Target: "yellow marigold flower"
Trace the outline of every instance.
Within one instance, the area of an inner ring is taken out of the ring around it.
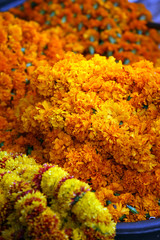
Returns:
[[[18,217],[20,222],[24,225],[27,225],[27,220],[28,222],[30,217],[31,218],[37,216],[44,211],[47,207],[47,202],[45,196],[41,193],[37,191],[38,192],[33,193],[29,193],[23,197],[18,200],[15,205],[16,214],[15,218]]]
[[[107,225],[103,223],[99,223],[101,222],[94,224],[96,223],[91,222],[87,222],[86,226],[87,224],[87,228],[88,227],[92,229],[96,232],[95,235],[99,235],[99,237],[104,236],[104,239],[108,240],[110,239],[114,239],[114,230],[115,224],[112,222],[111,222],[106,226]]]
[[[44,173],[42,177],[41,186],[43,193],[45,193],[48,197],[53,198],[56,193],[57,188],[60,182],[64,179],[70,176],[69,175],[69,174],[61,168],[56,166],[51,168]]]
[[[82,198],[73,206],[72,211],[72,212],[76,214],[78,219],[83,222],[84,220],[89,222],[90,221],[104,221],[109,222],[110,220],[110,215],[109,217],[107,208],[104,209],[99,203],[98,199],[96,198],[94,193],[90,192],[86,192]],[[96,204],[92,205],[93,201]],[[98,213],[97,211],[98,209]]]
[[[68,179],[70,180],[66,180],[62,185],[59,190],[57,198],[60,205],[60,210],[62,209],[66,211],[70,210],[82,197],[83,199],[83,195],[85,195],[87,191],[90,191],[90,189],[89,185],[80,181],[76,179]]]
[[[13,235],[14,237],[19,230],[20,232],[20,226],[19,229],[16,225],[17,228],[14,227],[16,226],[12,227],[11,227],[7,229],[2,232],[2,236],[5,240],[9,239],[14,240],[14,239]]]
[[[35,175],[35,173],[36,175],[38,171],[40,167],[40,166],[36,164],[37,165],[33,165],[27,164],[27,161],[26,164],[19,165],[15,170],[14,172],[19,175],[24,177],[23,178],[23,179],[31,184],[32,184],[32,181]]]
[[[85,113],[78,116],[76,115],[78,114],[74,114],[67,116],[66,115],[65,124],[65,130],[69,135],[73,136],[78,140],[81,142],[84,141],[88,134],[88,130],[90,127],[91,126],[90,115],[89,113]]]
[[[8,206],[7,207],[8,203],[6,197],[5,198],[5,193],[3,193],[3,192],[0,188],[0,225],[2,225],[6,218],[7,214]],[[0,228],[1,230],[1,226]]]
[[[19,168],[17,167],[22,167],[30,165],[32,168],[34,165],[34,168],[36,164],[35,159],[32,158],[27,156],[27,155],[17,154],[13,155],[15,154],[13,154],[9,156],[7,155],[6,157],[8,158],[6,162],[5,163],[5,168],[9,170],[13,170]],[[3,156],[2,154],[2,158],[0,155],[0,160],[2,161],[3,160]],[[4,153],[2,152],[0,152],[0,154],[1,156],[1,153]],[[5,158],[5,155],[4,156]]]
[[[3,72],[1,72],[0,75],[0,92],[1,106],[6,105],[8,103],[9,103],[10,99],[11,95],[10,97],[10,92],[13,87],[13,84],[10,76],[7,74]]]
[[[78,228],[75,228],[73,231],[73,238],[72,236],[73,240],[86,240],[87,239],[83,232],[83,231]]]
[[[115,224],[112,222],[107,208],[103,208],[101,204],[100,206],[98,199],[95,196],[95,194],[91,192],[88,192],[73,206],[72,211],[75,215],[76,213],[77,218],[80,222],[84,222],[85,220],[85,226],[91,227],[92,228],[96,230],[96,229],[102,233],[108,235],[110,235],[114,233],[114,228]],[[109,223],[106,227],[104,223]]]
[[[43,96],[52,96],[55,88],[55,82],[56,80],[52,74],[49,74],[50,71],[51,73],[51,68],[49,64],[45,64],[45,66],[39,66],[33,74],[33,81],[31,83],[32,88],[36,89],[38,93],[39,94]]]
[[[52,110],[51,113],[50,117],[49,118],[49,122],[50,122],[52,127],[54,128],[52,129],[58,128],[63,129],[64,125],[64,119],[66,115],[66,112],[60,109],[54,109],[56,110]]]
[[[10,172],[6,173],[5,173],[3,177],[2,176],[0,184],[1,188],[3,185],[3,189],[5,192],[7,196],[9,194],[9,190],[8,192],[10,186],[13,186],[16,182],[20,182],[22,180],[17,174]]]
[[[45,240],[46,238],[49,239],[53,239],[53,238],[58,240],[59,239],[63,240],[68,239],[68,237],[64,232],[59,230],[60,226],[61,227],[60,223],[60,219],[58,217],[50,208],[46,208],[46,210],[45,210],[36,217],[34,219],[30,219],[29,222],[27,232],[27,237],[33,238],[39,240],[37,239],[41,239]]]

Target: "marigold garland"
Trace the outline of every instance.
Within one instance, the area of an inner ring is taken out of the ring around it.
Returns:
[[[0,173],[0,209],[1,222],[0,229],[2,239],[29,239],[64,239],[94,239],[113,239],[115,232],[115,223],[111,220],[111,216],[107,208],[104,208],[96,198],[94,193],[90,192],[90,188],[88,184],[82,182],[76,179],[68,178],[68,173],[59,167],[45,164],[43,166],[36,164],[33,158],[30,158],[25,155],[13,154],[9,154],[1,150],[0,155],[0,162],[1,166]],[[38,180],[39,185],[35,184]]]

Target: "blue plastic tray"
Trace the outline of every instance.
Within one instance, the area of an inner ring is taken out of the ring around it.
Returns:
[[[17,6],[25,2],[25,0],[0,0],[0,12],[4,12],[9,10],[9,9]]]
[[[156,219],[154,220],[150,220],[142,221],[131,223],[118,223],[116,227],[116,235],[115,240],[160,240],[160,219]]]

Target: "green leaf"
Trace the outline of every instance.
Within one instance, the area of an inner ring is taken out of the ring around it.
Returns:
[[[136,210],[137,209],[129,205],[127,205],[127,206],[132,213],[136,214],[140,213]]]
[[[0,145],[0,149],[3,145],[4,147],[4,142],[1,142]]]
[[[124,64],[126,65],[130,63],[130,60],[129,59],[125,59],[123,63]]]
[[[24,6],[22,6],[24,5],[20,6],[19,10],[20,8],[20,11],[24,11]]]
[[[37,3],[33,1],[33,2],[30,3],[31,7],[31,8],[35,8],[38,4]]]
[[[32,149],[33,151],[33,146],[28,146],[28,148],[26,154],[27,155],[31,155]]]
[[[56,15],[55,11],[52,11],[50,14],[51,18],[52,17]]]
[[[123,218],[127,218],[126,217],[125,213],[124,215],[122,215],[119,219],[121,222],[125,219]]]
[[[65,23],[67,21],[67,17],[65,16],[63,16],[61,20],[62,23]]]
[[[143,104],[143,109],[148,109],[148,105]]]
[[[148,219],[150,218],[150,214],[148,213],[145,215],[147,220]]]
[[[96,114],[97,110],[92,108],[93,114]]]
[[[127,101],[130,101],[132,97],[128,96]]]
[[[120,121],[119,125],[121,125],[119,126],[123,125],[123,121]]]
[[[26,67],[29,67],[33,65],[31,64],[33,63],[29,62],[27,64],[26,62]]]
[[[30,80],[26,79],[25,80],[26,85],[29,85],[30,84]]]
[[[6,132],[9,132],[10,131],[11,133],[12,129],[7,129]]]
[[[116,43],[116,40],[111,36],[108,37],[109,42],[113,44]]]
[[[40,9],[40,14],[44,15],[46,12],[43,8],[41,11]]]
[[[110,205],[112,202],[109,200],[106,201],[106,206]]]
[[[78,195],[74,198],[72,200],[72,204],[71,202],[72,206],[76,204],[86,193],[86,192],[81,193],[83,194]]]
[[[46,25],[50,25],[51,23],[48,19],[45,23]]]
[[[48,49],[48,45],[47,44],[44,46],[44,50],[47,50]]]
[[[89,53],[93,55],[95,52],[95,50],[93,46],[89,46]]]
[[[24,54],[25,52],[25,48],[23,47],[22,46],[21,50]]]
[[[120,194],[118,193],[114,193],[114,196],[120,196]]]

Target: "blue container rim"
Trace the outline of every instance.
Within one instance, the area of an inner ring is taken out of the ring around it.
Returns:
[[[16,0],[12,1],[8,0],[0,0],[0,12],[3,12],[7,11],[11,8],[15,7],[25,2],[25,0]]]
[[[160,219],[151,219],[153,220],[149,220],[134,222],[127,222],[117,223],[116,228],[116,235],[121,235],[138,234],[144,234],[148,233],[159,232],[160,234]]]

